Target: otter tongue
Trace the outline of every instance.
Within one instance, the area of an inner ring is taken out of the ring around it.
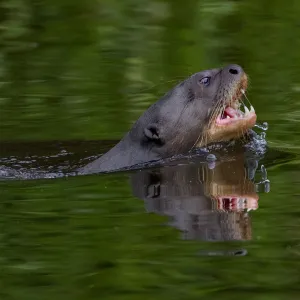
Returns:
[[[225,109],[225,113],[231,118],[233,118],[237,116],[237,111],[231,107],[226,107]]]

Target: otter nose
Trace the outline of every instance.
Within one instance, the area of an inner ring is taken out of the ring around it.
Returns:
[[[229,73],[233,75],[237,75],[242,73],[244,72],[241,66],[237,65],[229,65],[228,68]]]

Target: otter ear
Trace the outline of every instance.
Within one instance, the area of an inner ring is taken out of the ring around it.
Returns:
[[[163,142],[160,136],[158,125],[153,123],[153,124],[148,125],[144,130],[144,134],[146,137],[148,139],[156,143],[161,144]]]
[[[147,188],[147,198],[158,198],[160,196],[161,188],[160,181],[159,183],[153,184],[148,185]]]

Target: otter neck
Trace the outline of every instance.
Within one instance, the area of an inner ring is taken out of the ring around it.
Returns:
[[[147,162],[153,160],[159,159],[158,155],[157,155],[151,151],[146,151],[141,144],[136,141],[132,141],[128,132],[119,143],[118,143],[105,154],[95,161],[90,163],[80,170],[80,174],[89,174],[101,172],[109,172],[109,171],[121,169],[125,167],[132,166],[138,164]]]

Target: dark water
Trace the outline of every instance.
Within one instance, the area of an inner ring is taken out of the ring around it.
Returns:
[[[0,299],[154,299],[215,299],[219,297],[226,299],[295,299],[299,298],[300,214],[300,51],[300,2],[250,0],[246,1],[147,1],[143,0],[109,1],[50,0],[26,2],[10,0],[0,4],[0,112],[1,164],[16,170],[33,169],[58,174],[101,154],[118,140],[145,109],[178,81],[199,70],[235,63],[241,64],[251,79],[248,97],[255,108],[259,123],[266,122],[270,125],[265,138],[269,148],[254,153],[241,149],[223,153],[215,164],[191,159],[167,168],[154,168],[113,174],[28,180],[0,180]],[[262,141],[258,141],[255,150],[262,150]]]

